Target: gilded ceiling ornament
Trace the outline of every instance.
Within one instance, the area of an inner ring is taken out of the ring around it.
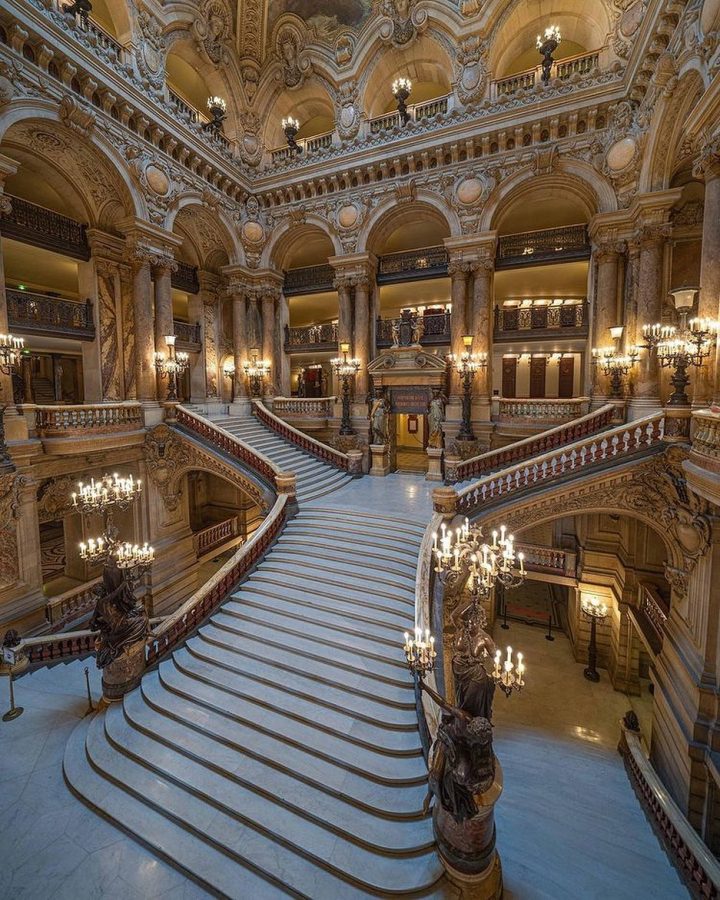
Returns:
[[[286,23],[278,29],[275,42],[276,53],[281,61],[283,80],[286,87],[291,88],[300,86],[311,69],[310,60],[302,54],[304,39],[298,28],[293,25]]]
[[[415,0],[379,0],[377,5],[382,16],[379,23],[379,33],[382,39],[390,42],[396,46],[405,46],[413,40],[417,33],[425,28],[428,22],[428,16],[425,10],[417,9]]]

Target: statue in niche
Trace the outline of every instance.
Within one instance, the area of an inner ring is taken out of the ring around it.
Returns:
[[[133,586],[127,576],[128,570],[120,568],[111,560],[103,568],[102,582],[96,589],[97,599],[95,609],[89,623],[89,628],[101,632],[96,640],[96,663],[98,668],[103,669],[123,654],[126,649],[140,641],[144,641],[149,632],[149,620],[144,604],[135,597]]]
[[[429,404],[428,419],[428,447],[436,449],[442,449],[444,440],[443,426],[445,419],[445,410],[446,398],[439,389],[434,388],[432,398]]]
[[[388,443],[388,425],[389,405],[383,388],[376,388],[375,392],[375,396],[371,402],[370,414],[371,432],[371,443],[380,445],[384,445]]]

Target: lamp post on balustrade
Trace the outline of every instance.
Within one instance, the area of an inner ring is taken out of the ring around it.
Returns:
[[[0,334],[0,373],[10,377],[18,368],[24,346],[24,339],[10,334]],[[9,468],[14,468],[5,439],[4,420],[5,411],[8,405],[0,402],[0,469]]]
[[[545,31],[543,35],[537,34],[536,44],[537,48],[543,57],[542,64],[542,82],[549,83],[552,66],[554,62],[553,53],[561,42],[561,33],[559,27],[555,25],[550,25]]]
[[[302,153],[303,149],[297,142],[297,137],[300,127],[299,119],[288,116],[282,119],[282,126],[291,156]]]
[[[610,378],[610,397],[616,399],[622,399],[624,395],[623,386],[623,378],[627,376],[639,359],[639,348],[631,347],[625,355],[620,351],[620,342],[624,330],[624,326],[614,326],[609,329],[614,342],[614,347],[592,348],[592,363],[602,370],[604,374]]]
[[[218,136],[222,131],[222,125],[226,117],[226,112],[227,106],[226,102],[222,97],[216,96],[211,96],[206,103],[211,116],[211,120],[203,124],[203,129],[211,131]]]
[[[487,367],[488,363],[487,353],[472,353],[473,335],[467,335],[462,338],[465,349],[459,356],[451,354],[449,358],[455,367],[462,380],[463,393],[462,398],[462,419],[458,437],[459,441],[474,441],[475,437],[472,427],[471,419],[472,409],[472,384],[476,373],[481,369]]]
[[[412,83],[410,79],[405,77],[398,77],[392,84],[392,92],[397,102],[397,107],[402,126],[406,125],[410,118],[407,108],[407,104],[412,88]]]
[[[352,427],[350,409],[350,382],[360,369],[361,361],[355,358],[347,358],[350,351],[350,344],[343,342],[339,348],[343,355],[332,359],[331,364],[334,374],[341,379],[341,390],[342,412],[340,435],[353,435],[354,431]]]
[[[582,611],[589,621],[591,629],[588,650],[588,665],[584,670],[584,677],[593,682],[598,682],[600,678],[597,668],[597,623],[603,621],[607,616],[609,611],[606,605],[596,596],[581,599],[581,607]]]
[[[174,334],[165,336],[165,340],[168,348],[168,354],[167,359],[162,352],[155,352],[155,364],[159,377],[168,379],[168,391],[167,400],[172,401],[178,401],[178,379],[187,369],[189,365],[189,354],[185,352],[175,352],[176,337]]]

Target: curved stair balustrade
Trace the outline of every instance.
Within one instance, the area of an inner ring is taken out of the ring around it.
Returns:
[[[326,463],[354,475],[362,475],[361,465],[363,460],[356,455],[344,453],[305,434],[274,414],[261,401],[253,400],[253,414],[266,426],[274,431],[287,441],[295,445],[305,452],[312,455]]]
[[[294,416],[304,419],[316,419],[325,420],[333,417],[335,404],[338,398],[334,396],[327,397],[305,398],[296,398],[274,397],[272,405],[272,411],[277,417]]]
[[[231,559],[174,613],[165,619],[149,638],[147,654],[147,666],[152,665],[181,644],[213,613],[265,555],[285,526],[288,516],[288,495],[281,495],[268,515],[249,540],[238,548]]]
[[[517,441],[498,449],[489,451],[466,460],[456,462],[446,457],[446,484],[463,481],[505,468],[510,464],[530,459],[535,456],[555,449],[601,431],[611,424],[616,408],[614,404],[607,404],[597,410],[574,420],[551,428],[536,435]]]
[[[644,752],[640,734],[622,724],[618,750],[623,758],[628,775],[636,794],[652,823],[668,855],[681,875],[691,893],[696,897],[713,898],[720,896],[720,864],[690,824],[670,795]]]
[[[13,647],[17,662],[20,666],[19,673],[30,667],[90,655],[95,650],[95,638],[99,632],[88,630],[80,630],[54,635],[47,635],[25,638]]]
[[[458,492],[457,512],[471,517],[484,505],[508,494],[559,480],[572,472],[578,474],[611,461],[621,462],[639,453],[663,445],[665,413],[658,413],[564,446],[557,450],[533,458],[485,477]]]

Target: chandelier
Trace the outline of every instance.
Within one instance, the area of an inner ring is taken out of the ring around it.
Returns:
[[[282,126],[291,156],[302,152],[302,148],[297,142],[297,137],[300,127],[299,119],[288,116],[282,119]]]
[[[397,102],[397,106],[402,126],[406,125],[410,118],[407,108],[407,101],[410,95],[412,88],[412,83],[410,79],[405,77],[399,77],[392,82],[392,92]]]
[[[20,356],[24,348],[24,339],[20,337],[16,337],[11,334],[0,334],[0,372],[6,375],[12,374],[13,369],[19,365],[20,360]]]
[[[339,346],[342,356],[331,359],[330,363],[334,373],[341,381],[342,388],[341,392],[342,412],[340,435],[353,435],[350,411],[350,379],[357,374],[361,366],[361,360],[354,358],[347,358],[350,351],[350,343],[342,342]]]
[[[259,357],[260,351],[256,347],[250,350],[250,359],[243,364],[243,371],[251,386],[251,396],[258,397],[261,395],[262,382],[268,376],[271,370],[271,363]]]
[[[638,361],[640,353],[639,347],[630,347],[627,353],[622,353],[619,346],[625,326],[613,326],[609,330],[614,341],[614,347],[592,348],[592,363],[610,378],[611,397],[621,399],[623,395],[623,380]]]
[[[142,490],[142,483],[140,479],[135,480],[132,474],[126,477],[121,477],[116,472],[112,475],[107,474],[98,480],[91,478],[89,482],[78,482],[78,491],[71,494],[72,506],[85,514],[94,513],[103,513],[113,506],[125,510],[138,497]]]
[[[470,591],[478,601],[486,600],[497,583],[507,589],[516,588],[523,583],[527,575],[522,552],[516,554],[514,536],[507,533],[506,526],[502,525],[499,531],[492,530],[492,543],[488,544],[483,539],[482,529],[478,526],[470,526],[467,517],[464,524],[453,531],[443,523],[441,527],[441,534],[433,533],[433,553],[435,560],[434,571],[445,580],[451,575],[456,577],[462,572],[468,572]]]
[[[422,628],[416,627],[414,637],[405,631],[404,650],[408,666],[413,674],[421,678],[433,670],[435,659],[437,655],[434,646],[435,640],[427,628],[423,636]]]

